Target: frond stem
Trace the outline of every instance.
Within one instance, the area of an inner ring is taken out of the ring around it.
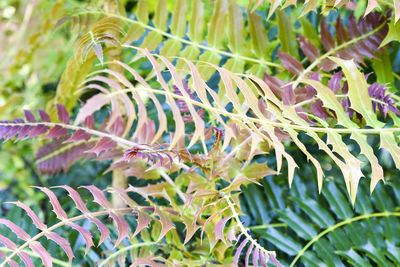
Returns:
[[[136,20],[118,15],[101,11],[87,11],[82,13],[104,15],[112,17],[116,17],[124,21],[138,25],[151,31],[156,32],[168,38],[176,40],[182,43],[190,46],[194,46],[200,49],[213,52],[222,55],[232,58],[237,58],[249,62],[251,62],[278,68],[279,70],[284,68],[279,64],[267,61],[249,57],[235,54],[204,45],[199,44],[195,42],[190,41],[166,32],[157,28],[146,24]]]
[[[269,251],[265,249],[248,233],[248,229],[244,226],[240,219],[238,214],[234,206],[235,205],[230,199],[230,195],[224,194],[223,196],[227,202],[229,207],[231,210],[233,216],[241,231],[241,232],[249,241],[251,243],[257,248],[261,251],[262,251],[268,255],[275,255],[275,252],[273,251]]]
[[[131,249],[140,247],[149,246],[155,246],[160,245],[159,242],[145,242],[143,243],[133,244],[129,246],[119,249],[114,253],[109,256],[103,261],[97,266],[100,267],[101,267],[106,265],[110,260]]]
[[[395,216],[400,217],[400,212],[393,212],[385,211],[387,212],[374,213],[370,214],[366,214],[351,218],[347,219],[336,224],[326,229],[312,239],[304,246],[302,250],[298,252],[298,253],[291,263],[289,267],[295,266],[295,264],[308,248],[322,237],[328,233],[340,227],[356,221],[357,221],[374,217],[380,217]]]

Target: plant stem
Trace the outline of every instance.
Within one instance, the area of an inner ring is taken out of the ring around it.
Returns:
[[[400,212],[390,212],[386,212],[374,213],[370,214],[366,214],[351,218],[340,222],[326,229],[312,239],[304,246],[302,250],[300,250],[292,262],[291,261],[290,267],[294,266],[295,264],[308,248],[322,237],[328,233],[340,227],[353,222],[357,221],[374,217],[380,217],[395,216],[400,217]]]
[[[100,267],[104,266],[107,262],[123,253],[128,250],[135,248],[147,246],[155,246],[160,244],[157,242],[144,242],[146,243],[133,244],[129,246],[119,249],[114,253],[109,256],[97,266]]]
[[[69,264],[69,262],[66,262],[59,259],[52,257],[52,261],[53,263],[63,267],[72,267]],[[41,257],[37,254],[27,249],[26,249],[22,251],[32,257],[39,258]],[[4,252],[12,252],[14,251],[5,247],[0,247],[0,250]],[[80,265],[71,265],[77,267]]]

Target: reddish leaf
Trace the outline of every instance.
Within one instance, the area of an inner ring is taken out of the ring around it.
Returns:
[[[0,235],[0,243],[4,244],[6,248],[13,250],[13,251],[17,249],[18,248],[16,244],[12,241],[6,237],[2,235]]]
[[[150,217],[146,213],[138,211],[137,226],[133,235],[134,236],[135,236],[143,230],[143,229],[148,227],[150,223]]]
[[[18,201],[19,202],[7,202],[13,204],[14,204],[25,210],[30,218],[31,218],[35,226],[39,229],[43,231],[48,228],[47,227],[44,223],[43,224],[33,211],[29,207],[22,203]]]
[[[79,124],[85,120],[96,111],[100,110],[102,107],[110,102],[111,98],[106,96],[105,94],[100,93],[93,96],[87,100],[80,110],[75,120],[75,124]]]
[[[300,45],[301,48],[304,53],[310,62],[314,62],[318,56],[319,58],[320,52],[308,39],[301,35],[299,35],[298,38]]]
[[[2,224],[6,226],[17,235],[17,237],[23,240],[27,241],[31,238],[29,234],[26,233],[23,229],[16,225],[12,222],[8,220],[4,219],[0,219],[0,224]]]
[[[302,64],[295,58],[291,56],[287,53],[280,51],[278,51],[278,57],[281,59],[282,63],[288,71],[294,75],[298,75],[299,74],[304,70]]]
[[[254,245],[255,244],[251,243],[246,253],[245,262],[245,266],[248,267],[249,265],[249,258],[252,251],[254,247]]]
[[[27,110],[24,110],[24,114],[27,121],[32,123],[36,122],[36,120],[34,116],[31,111]]]
[[[94,244],[93,241],[92,236],[89,231],[78,225],[74,223],[68,223],[68,225],[79,232],[85,240],[86,242],[86,249],[85,254],[87,254],[90,248],[95,245]]]
[[[94,202],[98,203],[101,206],[105,209],[112,209],[112,205],[111,204],[106,198],[104,194],[101,190],[96,187],[92,185],[88,186],[80,186],[90,191],[94,198]]]
[[[66,185],[62,186],[55,186],[52,188],[62,188],[68,191],[69,195],[74,202],[76,207],[83,213],[89,213],[89,211],[84,203],[81,198],[77,191]]]
[[[175,228],[174,224],[169,220],[167,216],[157,207],[156,206],[154,214],[158,216],[160,219],[161,224],[162,228],[158,240],[159,241],[164,237],[167,232],[174,228]]]
[[[34,138],[45,133],[49,130],[49,127],[45,125],[39,125],[35,127],[29,132],[28,137],[30,138]]]
[[[159,267],[163,267],[166,265],[155,262],[151,259],[147,258],[137,258],[139,259],[135,259],[135,260],[131,265],[131,267],[141,266],[146,265],[144,266]]]
[[[259,255],[259,248],[256,247],[253,253],[253,265],[254,267],[258,267]]]
[[[70,123],[70,119],[69,114],[65,107],[66,106],[64,106],[60,104],[56,104],[58,118],[60,122],[62,122],[66,124],[68,124]]]
[[[85,118],[85,119],[82,123],[83,126],[87,128],[94,129],[95,127],[94,116],[93,114],[89,116]]]
[[[106,190],[109,191],[117,193],[124,201],[128,206],[134,208],[138,206],[138,204],[129,197],[126,190],[125,189],[117,188],[111,188]]]
[[[117,144],[116,142],[107,137],[102,137],[100,140],[94,147],[84,153],[95,153],[97,157],[102,151],[108,150],[114,148]]]
[[[233,217],[231,216],[224,218],[217,223],[214,229],[215,236],[216,240],[220,240],[219,239],[224,243],[226,244],[225,238],[224,236],[224,232],[225,226],[228,220],[229,220]]]
[[[63,142],[66,143],[73,142],[77,142],[83,140],[84,140],[88,141],[91,137],[92,136],[84,131],[85,130],[80,129],[77,131],[75,131],[71,137],[65,141]]]
[[[118,235],[118,239],[116,240],[115,247],[117,247],[122,240],[126,237],[128,236],[129,224],[127,223],[122,215],[119,215],[112,212],[110,212],[110,217],[113,218],[113,219],[117,226]]]
[[[72,258],[74,258],[74,254],[73,253],[70,245],[68,241],[56,233],[52,232],[50,232],[45,234],[46,237],[51,240],[58,244],[65,252],[67,255],[68,256],[70,265],[72,264]]]
[[[320,27],[321,25],[321,41],[323,46],[326,51],[330,51],[335,45],[335,41],[329,30],[324,18],[323,19],[322,17]]]
[[[50,200],[50,202],[53,208],[53,210],[59,220],[69,219],[66,213],[61,206],[56,196],[52,191],[47,188],[43,187],[39,187],[35,186],[35,188],[38,188],[48,196]]]
[[[42,122],[51,122],[50,116],[43,110],[42,109],[38,109],[38,111],[40,118]]]
[[[267,267],[267,264],[268,258],[267,261],[264,254],[261,250],[260,252],[259,257],[261,264],[263,267]]]
[[[35,253],[39,255],[41,259],[44,266],[47,267],[52,267],[52,258],[50,255],[40,243],[36,241],[35,241],[31,243],[30,242],[30,247]]]
[[[243,249],[248,242],[248,239],[247,238],[243,240],[240,244],[236,251],[235,255],[234,256],[234,266],[238,266],[238,263],[240,255]]]
[[[58,125],[57,125],[53,127],[46,136],[43,137],[43,139],[53,139],[59,137],[64,136],[68,134],[68,129],[62,127]]]

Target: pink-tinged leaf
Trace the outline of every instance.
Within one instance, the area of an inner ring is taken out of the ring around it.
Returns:
[[[238,266],[239,258],[241,253],[243,249],[246,245],[248,243],[248,239],[247,238],[243,240],[240,244],[236,251],[236,252],[234,256],[234,266]]]
[[[38,168],[41,173],[47,173],[51,174],[58,173],[61,171],[67,172],[70,166],[75,162],[79,160],[82,156],[87,155],[83,153],[91,148],[96,142],[79,143],[67,144],[67,145],[62,143],[62,140],[58,139],[53,141],[48,143],[47,143],[39,149],[36,158]],[[58,151],[62,149],[62,151],[56,155],[51,154],[55,151]]]
[[[27,138],[28,135],[30,131],[35,127],[27,125],[26,125],[24,126],[23,126],[21,130],[20,130],[18,134],[18,139],[17,137],[16,141],[20,141],[19,140]]]
[[[328,82],[328,88],[329,88],[336,94],[338,93],[341,87],[341,82],[343,77],[342,75],[342,71],[340,71],[335,73],[334,73],[331,78]]]
[[[364,16],[367,16],[374,8],[379,7],[379,5],[376,0],[368,0],[368,4],[364,14]]]
[[[53,127],[46,136],[43,137],[43,139],[53,139],[59,137],[64,136],[68,134],[68,129],[62,127],[58,125],[57,125]]]
[[[36,241],[32,241],[34,242],[30,243],[30,247],[35,253],[39,255],[41,259],[44,266],[47,267],[52,267],[52,257],[40,243]]]
[[[395,22],[396,24],[399,19],[400,17],[400,1],[398,0],[393,0],[395,12]]]
[[[12,251],[17,250],[18,247],[17,246],[15,243],[6,237],[2,235],[0,235],[0,243],[4,244],[7,248],[12,250],[14,250]]]
[[[138,204],[133,200],[129,197],[126,190],[121,188],[109,188],[111,189],[107,189],[107,191],[110,191],[118,194],[124,201],[128,206],[134,208],[138,206]]]
[[[278,56],[281,60],[282,63],[287,70],[294,75],[298,75],[300,73],[304,70],[302,64],[295,58],[291,56],[287,53],[280,51],[278,51]]]
[[[122,136],[122,135],[124,131],[124,125],[120,116],[118,116],[114,123],[108,129],[111,134],[118,136]]]
[[[49,127],[45,125],[39,125],[35,127],[29,132],[28,137],[30,138],[34,138],[45,133],[49,130]]]
[[[69,194],[69,195],[74,202],[76,207],[83,213],[89,213],[89,211],[81,198],[77,191],[66,185],[62,186],[55,186],[52,188],[62,188],[66,190]]]
[[[50,116],[43,110],[42,109],[38,109],[38,111],[40,118],[42,122],[51,122]]]
[[[87,254],[90,248],[94,245],[91,233],[87,230],[80,226],[74,223],[67,223],[67,225],[68,225],[79,232],[85,240],[86,242],[86,249],[85,254]]]
[[[94,129],[95,127],[94,116],[93,114],[89,116],[85,118],[85,119],[82,123],[83,126],[87,128]]]
[[[128,236],[129,225],[126,221],[122,215],[116,214],[112,212],[110,212],[110,217],[113,219],[117,226],[118,236],[118,238],[115,243],[115,247],[117,247],[122,240],[126,237]]]
[[[254,267],[258,267],[259,255],[259,248],[256,247],[253,253],[253,265]]]
[[[77,131],[75,131],[71,137],[65,141],[63,142],[66,143],[73,142],[77,142],[83,140],[84,140],[88,141],[91,137],[92,136],[84,131],[85,130],[80,129]]]
[[[156,207],[155,210],[154,214],[158,216],[160,218],[161,226],[162,227],[158,241],[160,241],[167,233],[169,231],[174,228],[176,227],[160,209]]]
[[[47,227],[45,224],[40,221],[40,220],[32,210],[31,208],[30,208],[26,205],[19,201],[17,202],[7,202],[13,204],[14,204],[21,208],[25,210],[25,211],[32,220],[35,226],[39,229],[44,231]]]
[[[271,261],[273,263],[277,266],[284,266],[281,264],[280,263],[276,258],[275,254],[271,254],[270,253],[269,258]]]
[[[143,212],[138,211],[137,226],[133,235],[134,236],[135,236],[139,233],[145,228],[149,228],[148,227],[150,223],[150,216]]]
[[[304,53],[310,62],[313,62],[319,57],[320,53],[319,49],[316,48],[308,39],[301,35],[299,35],[298,38],[300,45],[301,48]]]
[[[201,238],[202,240],[203,236],[206,226],[210,223],[211,220],[223,212],[230,207],[228,206],[211,215],[206,221],[203,226],[201,233]]]
[[[251,243],[247,250],[245,260],[245,266],[248,267],[249,265],[249,258],[251,254],[252,250],[253,252],[254,245],[255,244]]]
[[[102,137],[100,140],[94,147],[84,153],[95,153],[97,157],[102,151],[109,150],[115,147],[117,144],[116,142],[107,137]]]
[[[103,192],[98,188],[92,185],[88,186],[80,186],[90,191],[94,198],[94,202],[98,203],[101,206],[105,209],[112,209],[112,205],[111,204],[106,198]]]
[[[110,102],[111,98],[106,96],[105,94],[100,93],[93,96],[87,100],[80,110],[75,120],[76,125],[82,122],[86,119],[96,111],[100,110],[102,107]]]
[[[233,242],[238,240],[233,229],[231,229],[227,234],[227,238],[232,244]]]
[[[5,259],[7,258],[7,255],[3,252],[0,250],[0,258]]]
[[[31,111],[27,110],[24,110],[24,114],[27,121],[31,123],[37,122],[36,121],[36,120],[34,116]]]
[[[74,202],[76,207],[83,213],[89,213],[89,211],[84,203],[81,198],[77,191],[68,186],[57,186],[54,188],[62,188],[68,191],[69,195]],[[110,235],[108,228],[101,221],[94,217],[87,216],[88,219],[96,225],[101,234],[98,246],[103,243],[106,238],[109,238],[109,233]],[[90,244],[90,240],[89,243],[87,240],[86,245]],[[86,236],[88,236],[87,233]]]
[[[17,235],[17,237],[25,241],[27,241],[31,238],[29,234],[26,233],[23,229],[16,225],[12,222],[8,220],[4,219],[0,219],[0,224],[2,224],[6,226]]]
[[[90,221],[94,223],[97,227],[101,234],[100,239],[98,245],[99,246],[103,243],[105,239],[110,237],[110,233],[106,225],[104,225],[101,221],[94,217],[88,217]]]
[[[27,253],[23,252],[19,252],[21,253],[17,253],[17,254],[21,259],[24,263],[26,267],[35,267],[35,266],[32,261],[32,260]]]
[[[233,217],[231,216],[224,218],[217,223],[214,229],[215,236],[216,240],[220,240],[219,239],[225,244],[226,244],[226,241],[224,235],[224,231],[227,221],[231,219]]]
[[[335,41],[330,32],[324,18],[322,18],[321,23],[321,41],[323,46],[326,51],[330,51],[334,46],[335,45]]]
[[[264,253],[261,251],[260,250],[259,257],[260,261],[262,266],[265,267],[267,267],[267,263],[268,259],[266,260]]]
[[[60,122],[64,122],[62,123],[68,124],[70,123],[70,119],[69,114],[64,105],[58,104],[56,104],[58,118]]]
[[[68,256],[70,265],[72,264],[72,260],[74,257],[74,253],[73,255],[72,249],[69,242],[65,239],[56,233],[52,232],[50,232],[44,235],[51,240],[58,244],[65,252],[67,255]]]
[[[95,53],[97,57],[101,63],[102,64],[103,64],[103,60],[104,60],[103,56],[103,52],[101,43],[98,43],[93,46],[93,50]]]
[[[165,265],[156,262],[151,259],[147,258],[137,258],[139,259],[135,259],[135,261],[130,265],[131,267],[142,266],[160,267],[165,267]]]
[[[50,200],[50,202],[53,208],[53,210],[59,220],[63,220],[68,218],[67,214],[66,213],[61,206],[56,196],[52,191],[47,188],[43,187],[36,187],[35,185],[35,188],[38,188],[48,196]]]

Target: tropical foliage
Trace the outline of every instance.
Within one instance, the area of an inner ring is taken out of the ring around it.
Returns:
[[[6,173],[16,178],[2,181],[0,231],[0,266],[76,265],[81,262],[83,266],[251,266],[283,265],[298,266],[395,266],[399,264],[399,183],[395,178],[400,168],[398,82],[400,4],[396,1],[306,1],[302,4],[291,1],[180,0],[138,1],[99,0],[88,4],[68,0],[52,3],[43,0],[32,2],[5,1],[1,26],[6,61],[1,65],[3,114],[0,123],[0,137],[4,142],[2,154],[25,161]],[[27,184],[36,189],[23,193]],[[14,171],[29,165],[30,171]],[[27,145],[25,139],[35,139]]]

